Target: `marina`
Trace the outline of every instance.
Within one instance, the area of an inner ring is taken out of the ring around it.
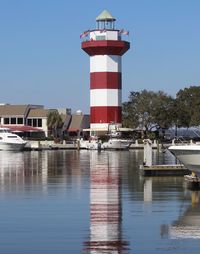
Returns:
[[[197,7],[190,4],[181,3],[181,13],[179,5],[148,3],[106,3],[105,7],[122,17],[120,23],[106,8],[95,17],[97,9],[102,8],[102,2],[94,3],[79,3],[79,12],[76,3],[57,2],[51,1],[47,4],[36,2],[15,4],[3,2],[0,9],[2,20],[2,68],[1,75],[2,91],[0,107],[0,254],[64,254],[68,253],[99,254],[163,254],[185,254],[199,251],[200,237],[200,133],[198,129],[200,122],[200,86],[198,86],[198,36]],[[189,81],[190,87],[182,88]],[[93,26],[90,19],[93,15]],[[80,31],[79,43],[77,35]]]
[[[66,149],[75,149],[73,150],[80,149],[87,149],[87,144],[94,144],[94,147],[96,151],[97,149],[97,142],[96,141],[92,142],[88,140],[84,140],[84,141],[81,146],[80,143],[81,143],[81,139],[79,144],[79,140],[73,141],[64,141],[61,143],[55,143],[52,139],[52,141],[43,140],[45,141],[28,140],[26,147],[25,146],[26,150],[47,150]],[[136,141],[132,141],[129,147],[128,146],[129,150],[139,150],[137,149],[143,150],[144,148],[144,143],[142,142],[139,143],[138,140],[134,140]],[[159,144],[155,140],[152,145],[152,149],[161,149],[161,145],[157,145]],[[168,146],[170,145],[168,144],[167,144]]]

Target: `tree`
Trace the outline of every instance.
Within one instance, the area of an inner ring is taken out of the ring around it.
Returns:
[[[183,127],[199,126],[200,124],[200,86],[191,86],[188,88],[180,89],[176,96],[176,101],[175,101],[177,113],[177,125]]]
[[[157,125],[157,128],[167,129],[173,125],[174,119],[174,98],[173,98],[162,91],[157,91],[159,92],[154,93],[154,102],[153,100],[154,106],[152,110],[153,120]]]
[[[63,122],[61,117],[57,110],[53,110],[55,111],[49,111],[48,115],[47,116],[47,124],[48,128],[51,132],[51,134],[52,134],[54,138],[58,138],[60,133],[61,127],[62,129]]]
[[[136,128],[143,130],[144,134],[148,131],[150,131],[154,128],[158,129],[163,128],[169,128],[172,124],[173,120],[172,115],[174,99],[170,96],[161,91],[156,92],[144,90],[140,92],[131,92],[129,98],[128,102],[123,103],[122,111],[123,125],[127,127]]]

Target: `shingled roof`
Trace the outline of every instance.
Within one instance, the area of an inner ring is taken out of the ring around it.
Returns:
[[[89,126],[89,115],[72,115],[71,123],[70,123],[69,127],[68,132],[75,132],[80,131],[84,128],[88,128]]]
[[[50,110],[48,109],[30,109],[29,113],[27,117],[30,118],[40,118],[45,117],[43,118],[47,117],[48,114]]]
[[[11,105],[5,104],[7,105],[0,105],[0,114],[1,118],[3,116],[24,116],[27,112],[27,108],[28,110],[29,105]]]

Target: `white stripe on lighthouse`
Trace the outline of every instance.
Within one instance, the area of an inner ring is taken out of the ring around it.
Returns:
[[[93,72],[121,72],[121,56],[115,55],[95,55],[90,57],[90,73]]]
[[[121,106],[121,90],[117,89],[94,89],[90,90],[90,105],[91,107],[100,106]]]

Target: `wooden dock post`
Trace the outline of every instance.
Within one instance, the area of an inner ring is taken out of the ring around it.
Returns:
[[[152,141],[149,139],[145,139],[144,142],[144,156],[143,165],[150,166],[152,166]]]
[[[77,139],[77,150],[80,150],[80,139]]]

